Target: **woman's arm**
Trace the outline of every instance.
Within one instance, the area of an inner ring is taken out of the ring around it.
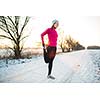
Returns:
[[[44,40],[44,36],[49,33],[48,32],[49,29],[45,30],[41,35],[41,37],[43,48],[45,46],[44,43],[45,45]]]

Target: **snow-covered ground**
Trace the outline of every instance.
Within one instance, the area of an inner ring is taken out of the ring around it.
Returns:
[[[65,53],[59,54],[57,55],[54,61],[53,72],[52,70],[52,75],[56,77],[56,79],[55,80],[47,79],[48,65],[44,63],[43,58],[42,56],[34,57],[31,58],[33,59],[23,59],[19,61],[19,63],[11,64],[11,61],[8,62],[7,66],[4,66],[2,62],[1,64],[0,71],[0,82],[5,83],[28,83],[26,82],[31,83],[91,83],[100,82],[100,50],[84,50],[80,51],[77,51],[69,53]],[[18,62],[17,59],[15,62]]]

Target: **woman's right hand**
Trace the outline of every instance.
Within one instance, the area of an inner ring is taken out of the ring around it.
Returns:
[[[43,48],[44,50],[45,48],[45,44],[42,44]]]

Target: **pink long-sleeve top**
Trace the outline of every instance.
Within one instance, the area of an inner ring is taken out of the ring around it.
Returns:
[[[49,28],[41,34],[42,44],[44,44],[44,37],[47,33],[48,37],[49,42],[48,40],[48,46],[53,46],[53,47],[57,46],[57,39],[58,35],[56,30],[51,28]]]

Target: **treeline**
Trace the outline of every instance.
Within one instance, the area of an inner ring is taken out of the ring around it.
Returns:
[[[79,42],[74,39],[69,35],[70,36],[65,36],[65,37],[59,40],[59,45],[61,48],[63,53],[64,52],[68,52],[77,50],[81,50],[85,49],[85,47],[79,43]]]
[[[87,49],[100,49],[100,46],[88,46]]]

